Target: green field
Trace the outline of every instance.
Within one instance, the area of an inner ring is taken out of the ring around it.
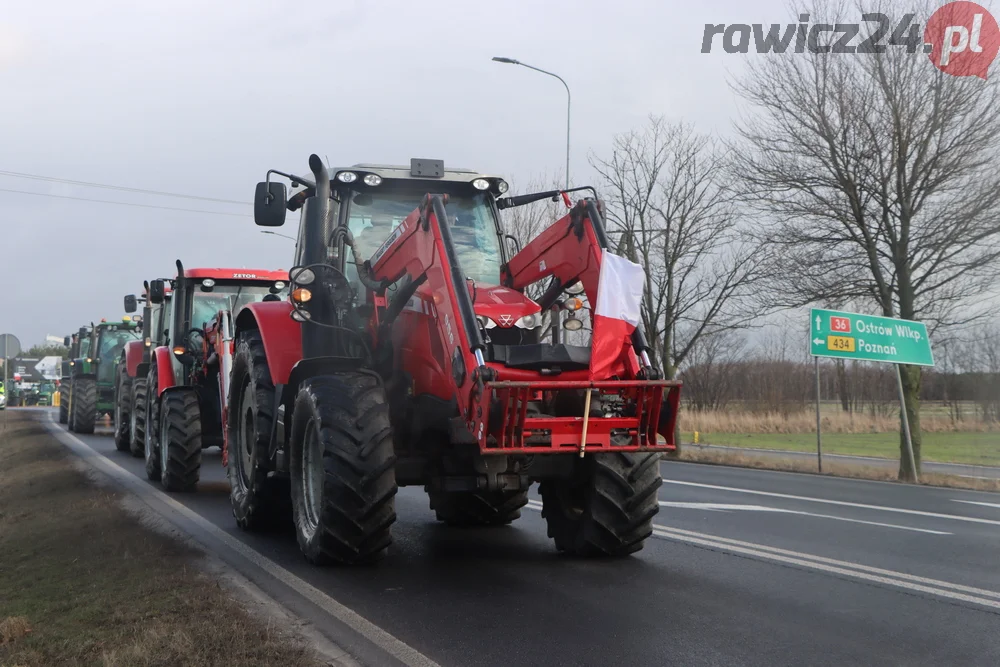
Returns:
[[[990,466],[1000,466],[1000,432],[929,432],[923,434],[922,458],[926,461],[946,462]],[[899,459],[899,433],[877,433],[855,434],[831,433],[822,435],[823,453],[853,455]],[[814,433],[792,434],[771,434],[699,433],[699,444],[708,444],[771,449],[816,452],[816,437]],[[693,443],[693,434],[688,432],[683,434],[682,443]]]

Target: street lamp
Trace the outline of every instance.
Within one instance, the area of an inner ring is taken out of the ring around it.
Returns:
[[[558,79],[563,84],[566,89],[567,95],[567,127],[566,150],[566,189],[569,190],[569,168],[570,146],[570,117],[571,99],[570,90],[565,81],[561,77],[554,73],[523,63],[511,58],[501,57],[493,57],[492,60],[500,63],[518,65],[523,66]]]
[[[264,234],[269,234],[287,238],[294,241],[296,240],[295,238],[287,235],[277,233],[272,231],[264,230],[259,230]]]

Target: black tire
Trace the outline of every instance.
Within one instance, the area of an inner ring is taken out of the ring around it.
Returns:
[[[127,372],[124,360],[118,364],[114,396],[114,420],[115,430],[114,439],[117,451],[125,452],[130,451],[131,438],[130,429],[131,421],[130,417],[132,406],[132,381]]]
[[[548,536],[554,539],[556,548],[560,551],[579,556],[625,556],[640,550],[644,542],[652,533],[652,519],[659,511],[657,491],[662,484],[659,468],[660,454],[620,452],[586,456],[574,479],[554,479],[541,481],[539,491],[543,502],[542,516],[547,521]]]
[[[395,476],[396,459],[385,391],[378,377],[363,371],[310,378],[299,388],[294,408],[290,455],[291,491],[296,536],[301,550],[308,561],[318,565],[374,563],[384,557],[392,540],[390,529],[396,518],[394,503],[397,487]]]
[[[139,458],[144,457],[145,445],[146,401],[146,378],[136,377],[132,383],[132,389],[129,430],[130,436],[130,452],[134,457]]]
[[[59,410],[59,424],[68,424],[69,408],[69,386],[65,383],[61,383],[59,390],[60,401]]]
[[[279,530],[291,526],[292,512],[289,481],[267,476],[271,469],[269,450],[275,394],[264,347],[259,331],[251,330],[241,333],[236,343],[231,378],[227,428],[228,465],[227,471],[231,489],[230,498],[234,516],[239,527],[245,530]]]
[[[77,433],[86,434],[93,434],[95,426],[97,407],[97,387],[95,378],[78,378],[74,380],[71,421],[71,430]]]
[[[146,382],[145,411],[145,419],[143,433],[143,442],[146,476],[151,481],[160,481],[161,471],[160,449],[158,440],[159,434],[159,416],[160,402],[157,395],[157,370],[155,365],[151,365]]]
[[[189,388],[170,388],[164,392],[161,398],[159,439],[161,471],[160,482],[164,489],[174,492],[189,492],[195,489],[200,478],[202,444],[201,415],[198,395],[196,390]]]
[[[447,492],[425,487],[429,497],[431,509],[435,511],[438,520],[452,526],[468,527],[475,526],[497,526],[509,524],[521,516],[521,510],[528,502],[528,491],[509,491]]]

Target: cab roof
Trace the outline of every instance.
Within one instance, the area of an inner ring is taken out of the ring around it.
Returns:
[[[238,268],[206,268],[184,268],[184,277],[195,279],[201,279],[210,278],[216,280],[258,280],[264,282],[288,281],[288,270],[273,270]]]
[[[385,179],[421,181],[440,181],[469,183],[477,178],[492,179],[500,179],[501,177],[462,167],[445,167],[442,160],[431,160],[413,159],[410,165],[393,165],[369,163],[357,163],[348,167],[333,168],[328,170],[331,181],[336,182],[337,174],[347,171],[359,172],[359,174],[375,174]]]

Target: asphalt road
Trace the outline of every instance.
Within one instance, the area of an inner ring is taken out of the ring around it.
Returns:
[[[1000,467],[926,461],[922,461],[921,468],[923,472],[950,475],[975,479],[1000,479]],[[781,459],[793,459],[816,463],[817,453],[786,450],[774,450],[758,448],[711,445],[700,445],[688,444],[687,446],[698,450],[717,451],[724,451],[762,458]],[[823,460],[828,462],[849,463],[898,471],[899,464],[898,460],[874,457],[833,454],[823,453]]]
[[[200,491],[172,497],[219,528],[249,553],[265,556],[262,567],[302,580],[433,661],[446,666],[511,665],[987,665],[1000,665],[1000,495],[714,466],[664,462],[657,530],[640,553],[621,561],[579,561],[558,556],[546,534],[536,497],[513,527],[459,531],[436,524],[421,488],[400,488],[392,554],[375,568],[316,568],[304,562],[291,535],[247,535],[235,527],[228,500],[228,487],[217,448],[205,451]],[[136,476],[127,483],[147,488],[142,460],[115,451],[110,434],[81,437],[83,443]],[[317,608],[302,604],[320,630],[337,636],[338,622],[323,623]],[[356,641],[353,652],[369,664],[391,664]],[[294,602],[273,584],[266,590]]]

